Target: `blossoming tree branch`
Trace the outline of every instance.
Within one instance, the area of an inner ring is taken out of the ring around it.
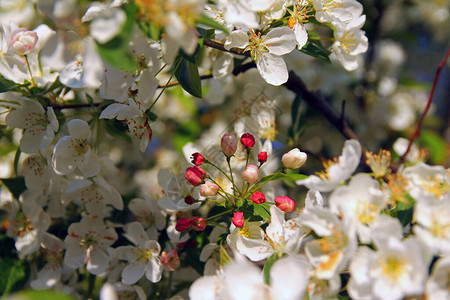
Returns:
[[[0,2],[0,217],[0,295],[33,299],[230,299],[445,299],[450,297],[450,179],[448,147],[441,131],[448,135],[448,115],[440,113],[439,107],[445,107],[437,82],[450,53],[439,63],[432,87],[404,77],[400,70],[407,56],[401,44],[382,37],[389,35],[389,23],[383,13],[400,14],[384,1],[330,0],[121,0],[94,2],[70,0]],[[430,2],[431,12],[416,2],[397,4],[433,29],[432,38],[440,41],[445,34],[448,9],[438,0]]]

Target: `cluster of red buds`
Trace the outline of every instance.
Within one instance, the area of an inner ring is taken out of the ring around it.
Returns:
[[[221,149],[227,160],[230,171],[232,173],[230,162],[237,150],[239,141],[247,153],[247,160],[245,168],[242,174],[242,179],[247,183],[245,187],[242,191],[238,190],[234,182],[232,182],[234,189],[234,196],[226,193],[221,188],[214,180],[207,176],[206,172],[201,167],[202,164],[210,164],[217,168],[215,165],[210,162],[200,153],[193,153],[191,162],[194,166],[186,169],[185,177],[187,181],[195,187],[200,186],[200,194],[204,197],[210,197],[218,195],[232,200],[229,202],[233,209],[239,210],[234,213],[232,221],[235,226],[240,227],[244,226],[244,213],[239,211],[240,206],[235,204],[234,198],[244,199],[249,198],[256,204],[261,204],[266,202],[266,196],[259,190],[261,186],[250,186],[259,182],[259,170],[262,165],[267,162],[268,157],[268,153],[265,151],[260,152],[257,157],[260,166],[249,164],[248,160],[250,153],[255,145],[255,137],[249,133],[244,133],[239,140],[235,133],[224,134],[221,139]],[[202,218],[196,216],[191,219],[187,218],[179,218],[176,225],[176,230],[181,232],[186,231],[192,228],[197,231],[203,231],[208,223]],[[283,155],[282,162],[285,168],[298,168],[306,162],[306,154],[296,148]],[[287,196],[281,196],[275,198],[274,204],[282,210],[288,213],[292,212],[295,207],[295,202]],[[187,196],[184,201],[188,204],[193,204],[196,200],[191,196]],[[226,173],[223,170],[219,169],[222,173]],[[234,180],[232,175],[230,181]]]

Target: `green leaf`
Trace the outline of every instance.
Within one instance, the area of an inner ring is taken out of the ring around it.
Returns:
[[[330,58],[329,60],[330,51],[328,50],[324,47],[323,46],[320,41],[310,40],[300,51],[304,53],[323,60],[329,63],[331,63]]]
[[[254,208],[253,207],[253,212],[254,216],[260,216],[264,221],[268,221],[270,218],[270,205],[266,204],[268,203],[264,203],[258,204],[252,203]]]
[[[11,291],[20,290],[26,282],[30,272],[28,263],[23,260],[15,259],[7,257],[0,261],[0,293],[4,296],[10,293]]]
[[[34,290],[28,290],[30,291],[25,291],[12,295],[7,299],[12,300],[46,300],[50,299],[55,300],[74,300],[74,298],[68,295],[58,291],[48,291],[40,290],[42,291]]]
[[[1,182],[6,186],[16,199],[18,199],[21,193],[25,191],[27,189],[25,184],[24,177],[14,177],[16,178],[12,178],[0,179]]]
[[[411,223],[413,218],[413,213],[414,209],[412,206],[411,208],[404,210],[399,210],[397,213],[397,217],[403,226],[404,227]]]
[[[211,27],[215,29],[220,30],[224,32],[228,35],[230,35],[230,33],[228,29],[223,25],[219,23],[213,19],[208,16],[204,14],[202,14],[198,20],[197,18],[197,24],[201,24],[206,26]]]
[[[106,62],[117,68],[121,69],[125,71],[131,72],[135,71],[138,67],[136,59],[132,56],[128,46],[128,43],[132,35],[133,27],[135,21],[135,17],[137,9],[133,3],[129,3],[125,8],[127,19],[120,33],[114,38],[108,42],[104,44],[97,43],[97,48],[99,53]]]
[[[261,183],[269,181],[284,180],[303,180],[309,177],[307,175],[299,174],[293,174],[277,173],[273,173],[275,174],[268,175],[262,178],[259,182]]]
[[[418,140],[422,144],[429,150],[430,158],[432,164],[444,164],[446,154],[447,144],[444,138],[440,135],[434,132],[430,131],[422,131],[420,136]]]
[[[278,254],[275,253],[269,257],[264,265],[263,269],[263,273],[264,281],[266,284],[270,284],[270,272],[273,265],[278,259],[279,258]]]
[[[177,61],[180,64],[175,73],[175,75],[180,84],[183,88],[185,90],[190,94],[198,98],[202,98],[202,93],[201,80],[199,75],[198,68],[196,64],[192,62],[187,60],[180,56],[178,56]]]
[[[131,137],[126,133],[128,129],[128,127],[120,121],[115,119],[107,119],[109,120],[105,120],[105,128],[108,133],[112,136],[123,140],[129,143],[133,142],[132,141]]]
[[[4,78],[3,76],[0,76],[0,93],[6,92],[11,90],[15,87],[18,86],[14,82]]]

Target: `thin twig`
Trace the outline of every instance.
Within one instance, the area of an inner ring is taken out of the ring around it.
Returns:
[[[412,147],[413,144],[416,138],[420,136],[420,131],[426,115],[430,108],[439,77],[442,70],[450,54],[450,49],[449,47],[444,58],[438,66],[434,79],[431,91],[428,100],[427,104],[420,118],[415,131],[410,140],[407,149],[397,162],[393,168],[394,173],[405,160]]]
[[[323,96],[320,92],[313,92],[309,90],[305,84],[301,79],[294,71],[290,71],[288,81],[283,85],[290,90],[299,95],[311,106],[319,110],[332,125],[338,129],[343,136],[347,139],[354,139],[359,141],[361,145],[364,154],[366,152],[365,148],[359,140],[357,136],[349,126],[344,116],[339,116],[328,102]]]

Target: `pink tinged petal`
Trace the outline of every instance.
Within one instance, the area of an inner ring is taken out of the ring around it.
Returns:
[[[292,30],[286,26],[284,27],[279,27],[271,30],[265,37],[264,44],[268,47],[269,53],[276,55],[282,55],[287,54],[294,50],[296,46],[296,37]]]
[[[145,272],[145,264],[137,262],[135,262],[128,265],[123,269],[122,274],[122,281],[124,284],[131,285],[135,284],[139,279],[141,279]]]
[[[270,271],[270,282],[272,295],[276,295],[276,299],[285,300],[291,300],[302,299],[309,282],[309,267],[307,262],[298,258],[292,257],[286,257],[288,258],[283,258],[275,262]]]
[[[89,257],[87,263],[86,269],[92,274],[96,275],[100,274],[104,272],[108,266],[109,258],[110,260],[109,256],[105,250],[97,248],[94,248],[93,250],[89,252]]]
[[[145,269],[146,277],[147,279],[154,283],[159,282],[161,278],[161,267],[157,260],[156,259],[152,259],[145,265]]]
[[[286,64],[282,58],[278,56],[273,55],[270,53],[265,53],[258,56],[257,61],[257,68],[260,74],[266,82],[275,86],[278,86],[285,83],[288,79],[289,76]]]

